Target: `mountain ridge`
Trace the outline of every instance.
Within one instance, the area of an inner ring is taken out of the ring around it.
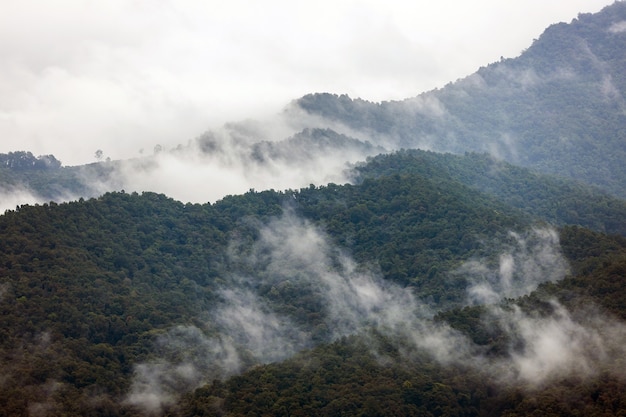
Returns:
[[[381,136],[381,140],[394,143],[396,148],[419,148],[441,152],[485,152],[515,164],[534,168],[543,172],[566,176],[598,186],[623,199],[626,195],[623,144],[625,140],[622,127],[626,124],[625,104],[626,85],[623,75],[626,32],[609,30],[626,19],[626,3],[617,2],[594,15],[583,15],[568,24],[563,23],[551,26],[519,57],[504,60],[481,68],[474,74],[438,89],[405,100],[376,103],[326,93],[307,95],[294,102],[293,106],[316,118],[318,126],[344,126],[367,137]]]

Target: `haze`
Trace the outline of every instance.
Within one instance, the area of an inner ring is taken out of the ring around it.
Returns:
[[[37,155],[53,154],[67,166],[95,162],[94,153],[99,148],[111,159],[129,158],[152,152],[156,144],[171,148],[227,121],[266,117],[278,113],[290,101],[310,92],[330,92],[377,101],[411,97],[467,75],[501,57],[516,57],[551,24],[562,21],[569,22],[580,13],[594,13],[612,2],[605,0],[540,1],[508,2],[485,0],[470,3],[457,0],[409,3],[398,0],[345,1],[333,2],[325,0],[307,4],[277,0],[260,2],[245,1],[106,1],[59,0],[51,2],[10,0],[4,3],[0,21],[0,132],[0,152],[27,150]]]

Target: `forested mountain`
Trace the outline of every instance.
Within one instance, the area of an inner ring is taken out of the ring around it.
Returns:
[[[622,198],[626,197],[625,143],[626,107],[626,29],[626,3],[618,1],[595,14],[583,14],[569,24],[561,23],[551,26],[518,57],[501,61],[479,69],[476,73],[441,88],[406,100],[377,103],[330,94],[311,94],[294,102],[293,111],[307,113],[315,126],[344,129],[356,137],[368,138],[387,147],[421,148],[441,152],[463,153],[467,151],[487,153],[515,164],[534,168],[544,172],[566,176],[598,186]]]
[[[391,154],[383,154],[368,159],[366,163],[353,166],[353,181],[360,182],[367,178],[373,178],[394,173],[412,173],[452,179],[522,210],[530,215],[556,225],[578,225],[605,233],[626,235],[626,201],[616,198],[598,188],[592,187],[558,176],[545,175],[529,169],[515,166],[486,154],[466,154],[462,156],[417,150],[404,150]]]
[[[441,163],[452,156],[402,152],[359,166],[361,177],[355,185],[312,186],[298,190],[254,192],[225,198],[213,204],[184,204],[155,193],[108,193],[99,198],[68,203],[24,206],[0,216],[1,341],[3,375],[0,408],[6,415],[125,415],[148,414],[191,415],[282,415],[377,414],[488,415],[497,409],[523,413],[548,406],[571,410],[583,403],[589,413],[623,408],[623,382],[614,362],[623,360],[623,264],[626,254],[626,241],[574,227],[555,231],[546,223],[536,223],[538,215],[513,207],[458,180]],[[563,350],[564,360],[543,363],[537,356],[545,343]],[[550,387],[543,398],[528,404],[536,385]],[[562,397],[563,390],[573,387],[577,395],[570,401]],[[495,375],[507,376],[504,390]],[[546,374],[533,369],[538,366],[553,370]],[[527,297],[538,285],[541,291]]]
[[[0,216],[0,416],[236,416],[423,415],[427,416],[618,415],[626,414],[626,190],[624,166],[626,3],[617,2],[596,15],[581,15],[569,24],[553,25],[519,57],[500,61],[446,87],[405,101],[375,103],[328,94],[309,95],[294,102],[274,125],[245,121],[203,134],[186,144],[139,158],[65,167],[52,155],[35,156],[25,150],[0,155],[0,192],[24,189],[46,203],[19,205]],[[168,164],[185,173],[171,182],[178,188],[190,187],[177,179],[197,176],[193,193],[242,177],[285,175],[298,186],[225,194],[209,202],[189,203],[141,188],[151,176],[165,183]],[[207,181],[206,172],[217,172],[217,181]]]

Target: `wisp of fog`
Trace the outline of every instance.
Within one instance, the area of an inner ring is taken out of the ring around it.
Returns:
[[[573,314],[555,300],[548,300],[553,309],[551,314],[535,315],[523,311],[517,306],[503,306],[498,302],[505,298],[523,296],[534,290],[540,283],[561,279],[565,276],[568,266],[560,251],[558,236],[555,230],[535,228],[523,233],[510,232],[510,243],[496,248],[498,262],[474,259],[450,274],[465,274],[468,279],[468,304],[489,303],[484,319],[500,327],[511,341],[508,354],[498,358],[489,358],[466,336],[443,323],[432,321],[433,310],[414,296],[409,288],[384,280],[378,273],[357,264],[345,251],[333,244],[323,230],[298,216],[291,210],[285,210],[283,215],[259,226],[258,238],[251,247],[234,239],[230,251],[231,264],[237,266],[220,291],[222,301],[208,315],[211,319],[203,330],[189,325],[175,327],[159,338],[153,361],[136,365],[134,381],[126,402],[154,412],[171,403],[181,394],[213,380],[236,374],[255,364],[281,361],[304,349],[348,335],[366,335],[368,328],[391,337],[411,341],[406,356],[410,360],[412,348],[425,351],[442,364],[459,364],[479,368],[491,378],[505,384],[521,384],[536,387],[556,377],[574,374],[585,378],[610,361],[626,357],[626,325],[591,310],[581,316]],[[322,319],[313,326],[290,314],[278,296],[296,294],[298,298],[320,307]]]

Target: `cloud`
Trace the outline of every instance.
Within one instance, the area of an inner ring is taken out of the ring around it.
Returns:
[[[626,31],[626,21],[621,21],[613,23],[609,28],[608,31],[615,34],[618,33],[622,33]]]
[[[248,290],[235,288],[222,290],[221,294],[223,298],[223,305],[215,315],[215,319],[220,330],[231,337],[237,345],[243,347],[250,352],[255,360],[264,363],[283,360],[291,356],[309,345],[308,339],[289,318],[276,314],[269,309],[257,295]]]
[[[0,187],[0,214],[3,214],[7,210],[15,210],[18,206],[26,204],[32,205],[42,203],[44,202],[42,198],[38,197],[28,190],[24,188],[12,187],[8,188]]]
[[[184,326],[180,325],[172,328],[157,338],[155,342],[154,360],[134,365],[132,385],[124,401],[126,404],[136,407],[150,415],[160,414],[163,410],[175,403],[181,394],[188,392],[214,379],[222,379],[237,373],[241,368],[240,356],[226,334],[212,337],[195,326]]]
[[[497,262],[485,260],[472,260],[464,263],[453,275],[461,274],[469,281],[468,294],[468,300],[470,304],[494,304],[505,298],[517,298],[534,291],[542,282],[555,282],[563,279],[569,270],[568,264],[561,252],[557,231],[552,228],[534,228],[523,234],[513,232],[509,233],[510,242],[500,249]]]
[[[622,379],[625,375],[623,369],[618,365],[626,356],[626,325],[593,309],[590,305],[586,311],[574,314],[555,300],[550,300],[551,313],[542,315],[523,312],[517,305],[507,309],[491,307],[487,318],[501,326],[510,342],[508,358],[494,360],[490,365],[493,377],[504,383],[522,384],[534,388],[540,387],[551,381],[572,376],[581,378],[594,377],[605,371]]]
[[[264,122],[249,122],[229,125],[223,128],[210,131],[184,146],[162,151],[147,157],[115,162],[111,165],[114,169],[105,180],[85,173],[82,181],[94,190],[154,191],[165,194],[180,201],[199,203],[212,202],[231,194],[242,194],[251,189],[263,190],[268,189],[284,190],[301,188],[310,184],[343,183],[348,182],[347,163],[362,160],[370,154],[380,152],[381,148],[361,143],[349,138],[324,137],[324,132],[318,137],[309,131],[295,133],[287,120],[277,118]],[[341,146],[340,139],[344,139],[348,142]],[[329,130],[328,135],[337,135]]]
[[[263,224],[249,224],[257,229],[256,240],[252,243],[234,240],[229,253],[229,276],[225,278],[213,311],[208,312],[205,331],[192,326],[177,326],[157,340],[153,360],[136,366],[133,384],[126,401],[154,413],[174,403],[179,395],[214,379],[227,377],[256,364],[281,361],[304,349],[350,335],[360,335],[366,339],[371,330],[386,336],[387,340],[401,340],[397,347],[407,360],[425,353],[444,365],[459,365],[472,368],[499,383],[535,389],[555,379],[571,376],[590,377],[605,369],[621,377],[621,368],[614,366],[626,357],[626,325],[589,308],[585,311],[573,313],[553,299],[545,303],[550,307],[532,313],[512,304],[499,304],[502,299],[528,295],[539,283],[563,279],[567,265],[560,253],[558,238],[555,230],[536,228],[524,233],[511,233],[507,243],[495,242],[492,247],[494,263],[472,261],[453,273],[474,282],[469,289],[469,299],[475,303],[494,303],[487,307],[483,319],[488,327],[499,329],[501,339],[506,341],[503,355],[488,355],[467,336],[445,323],[432,320],[433,312],[407,288],[385,280],[376,272],[355,263],[345,251],[333,245],[323,230],[286,208],[283,214]],[[379,354],[375,340],[371,339],[373,354]]]

